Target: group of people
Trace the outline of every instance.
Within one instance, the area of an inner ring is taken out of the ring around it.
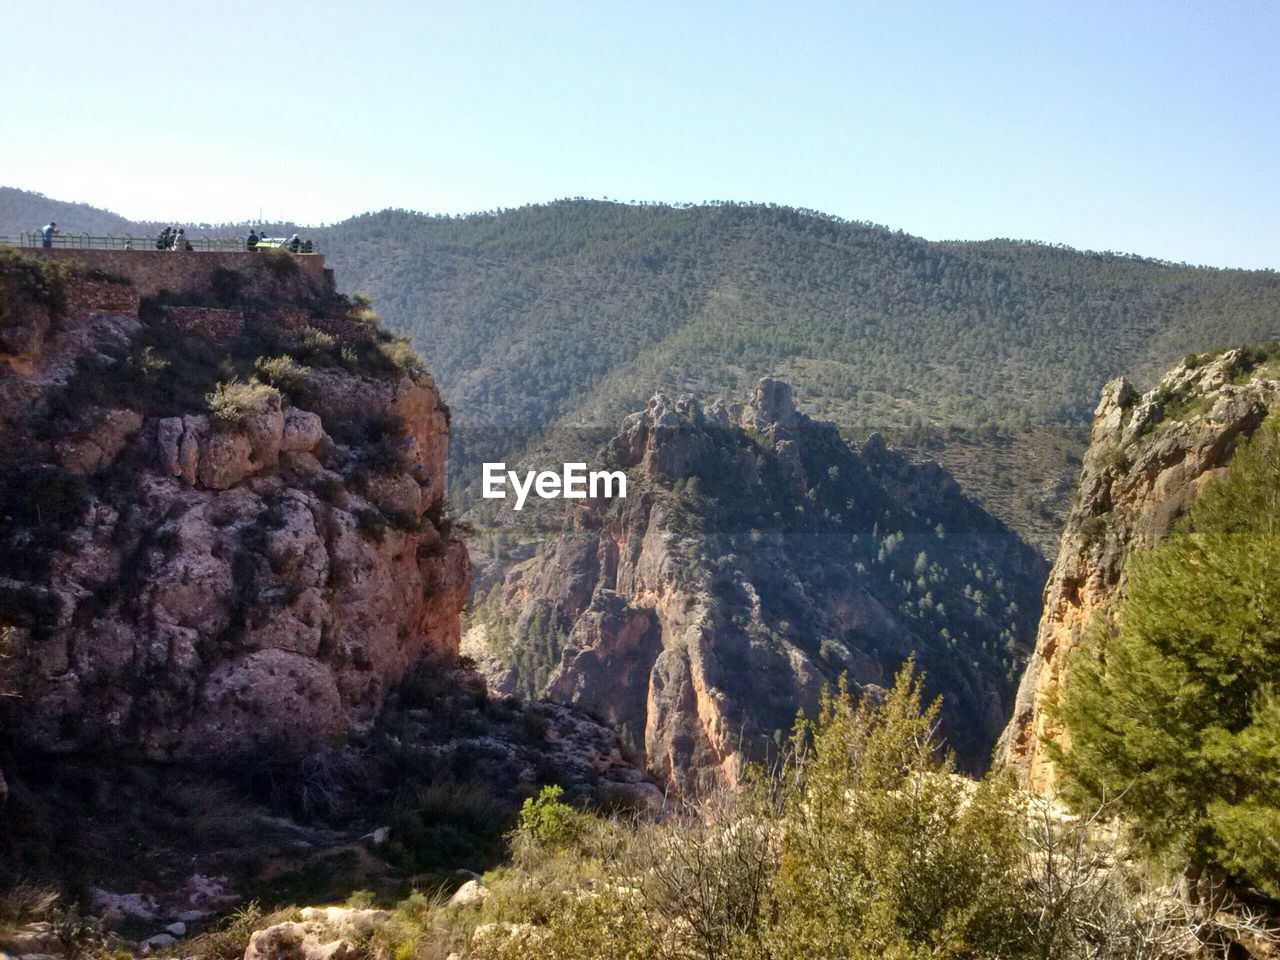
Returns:
[[[314,249],[313,242],[309,239],[303,241],[295,232],[283,246],[292,253],[312,253]],[[252,228],[246,240],[246,250],[254,250],[264,241],[268,240],[265,232],[260,236]]]
[[[194,247],[187,237],[184,228],[166,226],[155,240],[155,250],[193,251]],[[271,246],[279,246],[295,254],[301,253],[309,254],[314,251],[313,242],[309,239],[303,241],[296,232],[284,244],[272,243]],[[53,245],[53,239],[59,232],[56,222],[52,221],[40,229],[42,246],[50,249]],[[246,249],[252,251],[269,238],[264,233],[260,235],[252,228],[245,242]],[[126,241],[124,249],[132,249],[132,241]]]
[[[155,249],[160,250],[193,251],[194,247],[186,237],[184,228],[173,229],[167,225],[155,241]]]

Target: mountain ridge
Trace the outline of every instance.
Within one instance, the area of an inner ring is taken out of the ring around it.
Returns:
[[[602,716],[644,754],[656,775],[687,791],[736,780],[744,764],[776,749],[798,710],[812,711],[822,687],[846,675],[852,689],[877,695],[905,660],[914,656],[943,702],[943,732],[967,769],[983,769],[1007,711],[1038,607],[1044,567],[1033,549],[968,499],[942,467],[912,463],[875,436],[857,446],[796,410],[787,383],[766,377],[744,402],[702,407],[695,398],[655,395],[642,411],[628,416],[596,462],[629,475],[626,499],[580,501],[565,509],[564,531],[546,540],[535,557],[509,567],[503,580],[474,605],[462,650],[482,663],[496,690],[578,706]]]
[[[1176,357],[1280,334],[1280,279],[1274,272],[1192,267],[1130,255],[1083,252],[1049,244],[1015,241],[925,241],[888,228],[775,206],[728,204],[683,207],[568,200],[470,216],[430,216],[392,210],[363,214],[313,232],[349,286],[374,295],[389,326],[416,339],[458,413],[452,471],[455,500],[470,506],[483,459],[516,459],[546,441],[580,458],[598,436],[657,389],[711,398],[745,393],[759,376],[777,374],[792,382],[801,408],[859,438],[877,430],[951,469],[968,491],[1049,554],[1055,548],[1097,384],[1121,373],[1151,383]],[[573,434],[582,427],[598,432],[581,443]]]

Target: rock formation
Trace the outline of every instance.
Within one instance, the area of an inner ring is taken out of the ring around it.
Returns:
[[[429,375],[362,311],[313,275],[281,268],[282,260],[241,255],[177,296],[101,273],[87,251],[79,263],[9,257],[0,273],[0,623],[8,639],[0,677],[14,695],[2,700],[8,739],[27,751],[103,750],[150,759],[225,759],[263,744],[326,744],[374,717],[388,688],[423,654],[455,655],[469,576],[467,553],[442,512],[449,415]],[[129,264],[156,260],[137,253]]]
[[[1166,537],[1207,479],[1227,465],[1238,442],[1252,433],[1280,399],[1280,380],[1270,379],[1262,356],[1255,351],[1234,350],[1213,358],[1189,358],[1166,375],[1155,388],[1140,396],[1124,378],[1107,383],[1095,413],[1091,442],[1083,462],[1079,485],[1045,593],[1044,609],[1034,651],[1020,683],[1013,716],[1000,742],[999,757],[1016,771],[1025,787],[1052,795],[1058,775],[1043,744],[1046,739],[1070,746],[1065,732],[1054,719],[1052,705],[1068,678],[1068,659],[1093,617],[1114,608],[1124,591],[1126,558],[1132,551],[1151,547]]]
[[[854,449],[831,427],[796,412],[786,383],[766,378],[745,405],[702,407],[692,399],[655,396],[644,411],[626,419],[594,468],[625,469],[631,481],[626,499],[573,501],[570,531],[518,566],[476,608],[462,648],[481,662],[498,688],[547,696],[601,716],[644,752],[651,771],[684,789],[737,778],[743,759],[765,757],[791,727],[797,708],[812,709],[821,688],[845,673],[857,689],[889,685],[895,670],[913,653],[944,701],[944,733],[967,767],[982,768],[1007,714],[1015,673],[1036,618],[1044,568],[1034,551],[962,495],[951,477],[934,464],[914,464],[886,448],[878,436]]]

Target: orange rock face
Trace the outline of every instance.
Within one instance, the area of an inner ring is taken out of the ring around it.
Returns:
[[[20,697],[6,698],[5,735],[34,750],[108,750],[157,759],[225,759],[258,747],[329,743],[373,718],[389,688],[421,657],[454,658],[459,646],[459,613],[468,592],[470,567],[465,548],[442,515],[449,416],[430,377],[353,365],[313,365],[291,399],[264,387],[257,410],[237,423],[218,422],[197,403],[184,411],[150,409],[122,387],[103,405],[117,374],[124,385],[146,325],[165,322],[164,310],[139,317],[139,297],[117,282],[106,299],[92,284],[71,287],[69,307],[59,316],[35,310],[0,359],[0,475],[8,521],[0,532],[0,619],[10,639],[4,678]],[[301,289],[285,304],[244,302],[245,330],[219,330],[230,349],[250,350],[257,320],[271,324],[277,313],[328,315],[340,308],[330,291]],[[102,386],[79,406],[68,401],[70,385],[83,358],[95,358]],[[81,287],[94,294],[91,304],[75,301]]]
[[[592,467],[628,471],[627,498],[575,501],[567,529],[532,558],[512,567],[479,611],[463,642],[499,690],[528,691],[585,710],[619,729],[656,777],[684,792],[737,781],[745,762],[772,758],[800,709],[813,712],[821,689],[846,674],[854,689],[874,694],[913,653],[944,698],[944,732],[970,769],[986,764],[1012,699],[1012,681],[971,663],[995,646],[997,629],[961,578],[981,567],[985,590],[1001,592],[1000,609],[1024,610],[1022,627],[1029,638],[1045,571],[1038,555],[964,497],[953,480],[935,465],[911,463],[876,440],[854,448],[833,427],[812,421],[794,409],[787,384],[766,378],[745,404],[702,406],[692,398],[653,397],[644,411],[628,417]],[[918,599],[904,604],[902,582],[914,564],[933,578],[957,635],[953,643],[920,621]]]
[[[1150,548],[1167,536],[1208,478],[1227,466],[1237,443],[1255,429],[1280,400],[1280,382],[1255,375],[1246,354],[1233,350],[1208,362],[1174,368],[1152,391],[1140,396],[1122,379],[1107,384],[1096,411],[1090,446],[1083,463],[1078,492],[1045,593],[1045,603],[1035,649],[1021,681],[1012,718],[998,746],[1000,761],[1014,769],[1023,785],[1041,794],[1055,794],[1059,775],[1044,745],[1050,740],[1069,748],[1069,736],[1054,719],[1052,705],[1069,679],[1069,658],[1096,615],[1115,609],[1125,590],[1125,560],[1132,551]]]

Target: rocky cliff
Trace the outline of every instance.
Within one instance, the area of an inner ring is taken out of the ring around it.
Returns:
[[[5,738],[22,751],[105,751],[148,759],[227,759],[269,743],[305,746],[331,742],[374,717],[388,688],[423,654],[455,655],[469,575],[467,553],[442,510],[450,415],[430,377],[403,343],[380,330],[365,306],[336,294],[326,274],[282,255],[228,255],[183,270],[179,261],[199,254],[115,253],[106,268],[87,250],[73,258],[6,255],[0,269],[0,615]]]
[[[1070,745],[1052,710],[1059,691],[1069,681],[1068,659],[1093,617],[1113,609],[1125,590],[1125,559],[1132,551],[1149,547],[1166,537],[1207,479],[1227,465],[1239,440],[1250,435],[1280,400],[1280,381],[1265,349],[1234,350],[1218,356],[1190,357],[1169,372],[1156,387],[1141,396],[1123,378],[1107,383],[1098,405],[1078,487],[1045,594],[1044,609],[1034,651],[1020,684],[1013,716],[1001,739],[1000,759],[1015,770],[1023,784],[1041,793],[1054,793],[1057,774],[1044,746],[1045,739]]]
[[[846,673],[857,688],[885,686],[905,659],[914,654],[944,701],[944,733],[967,767],[984,767],[1011,701],[1012,685],[1036,619],[1044,569],[1036,553],[964,496],[941,467],[908,462],[875,437],[855,448],[833,428],[797,413],[787,384],[766,378],[746,404],[710,406],[655,395],[645,410],[628,418],[600,458],[612,469],[626,469],[631,482],[626,499],[583,501],[570,509],[569,530],[509,572],[503,583],[477,603],[463,647],[485,665],[495,685],[577,705],[606,719],[643,752],[652,771],[683,788],[737,778],[743,759],[764,757],[792,725],[797,708],[812,708],[822,685]]]

